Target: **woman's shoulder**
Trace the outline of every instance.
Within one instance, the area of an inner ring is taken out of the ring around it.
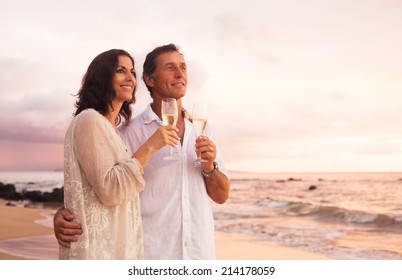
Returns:
[[[75,121],[76,125],[80,126],[97,125],[101,124],[103,121],[103,116],[97,111],[93,109],[86,109],[82,111],[75,117]]]
[[[94,109],[90,108],[82,111],[76,116],[77,121],[80,120],[80,121],[87,120],[93,120],[100,119],[102,116],[99,112]]]
[[[99,112],[92,108],[87,108],[89,109],[86,109],[80,112],[77,116],[78,118],[78,116],[85,117],[97,117],[102,116]]]

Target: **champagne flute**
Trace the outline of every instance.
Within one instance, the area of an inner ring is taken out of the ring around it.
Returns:
[[[162,105],[161,109],[162,113],[162,119],[164,123],[164,125],[172,125],[176,126],[178,118],[178,111],[176,99],[172,98],[164,98],[162,101]],[[173,149],[174,148],[170,147],[170,155],[164,157],[165,160],[173,160]]]
[[[207,108],[206,104],[202,103],[198,103],[193,105],[193,112],[192,116],[193,124],[195,128],[197,138],[202,135],[207,123]],[[201,154],[200,153],[197,157],[196,162],[206,162],[208,161],[201,158]]]

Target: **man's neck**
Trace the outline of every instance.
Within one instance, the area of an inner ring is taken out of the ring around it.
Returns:
[[[178,120],[176,126],[179,130],[178,135],[180,139],[181,144],[183,144],[184,134],[185,130],[184,117],[184,113],[182,109],[181,103],[181,99],[179,99],[178,101],[177,99],[178,115]],[[158,117],[162,120],[161,109],[161,101],[157,102],[154,98],[154,102],[151,104],[151,108]]]
[[[151,108],[156,115],[162,120],[162,111],[161,113],[162,101],[160,100],[155,100],[154,98],[152,105],[151,103]],[[179,114],[178,115],[178,120],[182,119],[183,117],[181,101],[181,99],[178,99],[177,102],[177,106]]]

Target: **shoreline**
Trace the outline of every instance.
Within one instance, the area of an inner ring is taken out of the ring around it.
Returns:
[[[269,241],[258,238],[254,238],[250,236],[245,236],[217,231],[215,232],[216,254],[217,260],[330,260],[329,257],[316,253],[298,250],[299,249],[278,245],[272,241]]]
[[[53,235],[53,229],[48,226],[44,226],[43,223],[48,222],[54,211],[50,209],[28,208],[10,206],[6,206],[6,201],[0,198],[0,230],[0,247],[0,260],[22,260],[33,259],[17,254],[10,254],[16,250],[6,249],[10,246],[15,247],[21,247],[22,250],[27,244],[20,241],[24,239],[37,238],[39,237]],[[14,242],[17,242],[17,246]],[[42,222],[35,222],[40,221]]]
[[[58,245],[52,229],[52,217],[55,211],[51,209],[39,209],[5,206],[6,201],[0,199],[0,228],[5,230],[0,230],[0,260],[36,260],[41,259],[45,260],[58,259]],[[293,248],[277,245],[273,242],[247,236],[237,235],[216,231],[215,236],[217,260],[328,260],[329,258],[323,255],[298,250]]]

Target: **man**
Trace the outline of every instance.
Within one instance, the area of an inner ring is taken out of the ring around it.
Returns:
[[[176,146],[173,154],[174,160],[163,160],[165,156],[170,153],[169,147],[165,147],[155,153],[144,170],[145,187],[140,196],[144,238],[144,247],[145,259],[215,259],[214,224],[210,199],[219,204],[223,203],[228,199],[230,184],[222,157],[217,150],[215,136],[210,126],[206,127],[204,134],[196,139],[195,129],[189,119],[188,114],[182,107],[182,98],[186,95],[187,83],[187,71],[184,59],[177,46],[171,44],[156,48],[146,56],[143,69],[143,79],[150,93],[153,101],[146,110],[121,129],[122,137],[132,152],[136,151],[159,127],[163,125],[161,113],[162,98],[176,98],[179,114],[177,123],[178,133],[182,144]],[[66,210],[59,209],[54,218],[55,234],[61,246],[69,246],[69,242],[77,240],[76,235],[81,233],[80,225],[70,222],[75,217]],[[199,152],[206,162],[195,163],[196,156]]]

